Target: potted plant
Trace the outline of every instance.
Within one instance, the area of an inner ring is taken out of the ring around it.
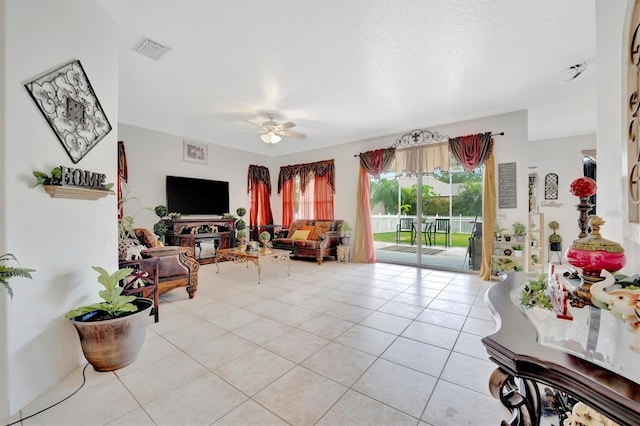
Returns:
[[[524,242],[524,237],[526,234],[526,230],[525,225],[517,221],[513,223],[513,235],[518,242]]]
[[[517,257],[522,257],[523,246],[524,245],[518,244],[512,246],[514,256]]]
[[[13,291],[9,283],[9,279],[16,277],[20,277],[32,279],[31,272],[36,271],[33,269],[26,268],[20,267],[16,267],[8,266],[4,264],[5,262],[12,261],[18,264],[20,264],[16,258],[12,253],[6,253],[0,256],[0,284],[6,289],[8,293],[11,298],[13,297]]]
[[[239,241],[241,246],[244,245],[244,242],[246,238],[246,231],[243,229],[237,231],[236,236],[237,240]]]
[[[264,231],[260,233],[259,238],[263,245],[263,247],[267,248],[267,245],[271,238],[271,234],[267,231]]]
[[[340,244],[344,246],[345,246],[349,245],[352,229],[349,223],[348,222],[343,220],[341,225],[340,228]]]
[[[496,223],[494,226],[494,234],[496,241],[501,241],[502,239],[502,234],[505,230],[505,229],[501,227]]]
[[[548,225],[553,231],[553,233],[549,235],[548,240],[550,244],[550,251],[562,251],[562,239],[561,235],[556,233],[556,230],[559,229],[559,225],[557,221],[551,221]]]
[[[103,268],[95,266],[93,268],[99,274],[97,281],[105,288],[98,292],[103,301],[73,309],[66,314],[77,330],[84,356],[96,371],[110,371],[122,368],[131,363],[135,360],[145,340],[148,314],[153,305],[153,300],[134,296],[127,296],[122,294],[123,288],[118,283],[134,271],[130,268],[122,268],[111,274]]]

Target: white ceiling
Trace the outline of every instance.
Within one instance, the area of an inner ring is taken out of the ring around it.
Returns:
[[[281,155],[523,109],[529,109],[529,140],[593,133],[596,128],[595,0],[181,0],[98,0],[120,25],[119,84],[119,121],[180,136],[190,140],[223,145],[267,155]],[[278,145],[267,145],[259,139],[258,128],[248,121],[265,122],[270,112],[279,120],[296,122],[294,130],[308,135],[305,139],[284,138]],[[141,56],[132,49],[145,36],[172,49],[158,61]],[[566,84],[568,66],[587,61],[587,71],[571,82]]]

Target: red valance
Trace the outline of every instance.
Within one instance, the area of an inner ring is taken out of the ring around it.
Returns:
[[[449,149],[454,158],[461,164],[464,169],[468,172],[484,164],[488,158],[492,151],[493,145],[493,140],[491,136],[491,132],[484,133],[453,138],[449,138]]]
[[[247,183],[247,192],[249,193],[255,184],[262,182],[265,184],[269,195],[271,195],[270,173],[268,168],[263,166],[254,165],[250,165],[248,170]]]
[[[312,179],[316,176],[323,178],[326,176],[329,184],[333,192],[335,193],[335,173],[334,160],[328,160],[319,162],[293,165],[281,167],[278,180],[278,194],[280,194],[286,181],[292,180],[299,176],[300,180],[300,190],[304,193],[309,182]]]

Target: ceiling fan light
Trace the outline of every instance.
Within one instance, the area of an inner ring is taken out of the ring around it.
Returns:
[[[259,137],[266,143],[271,144],[275,144],[281,141],[281,137],[273,132],[268,132],[264,134]]]

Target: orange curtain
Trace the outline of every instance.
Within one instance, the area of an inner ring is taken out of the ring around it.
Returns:
[[[314,215],[316,220],[334,220],[334,188],[330,185],[328,174],[321,176],[316,175],[313,182],[314,202]],[[310,187],[306,190],[309,191]]]
[[[360,167],[357,195],[357,203],[356,222],[354,244],[354,262],[361,263],[372,263],[376,261],[371,218],[369,173],[362,167]]]
[[[282,225],[284,229],[288,228],[291,223],[294,219],[295,207],[295,181],[291,179],[282,182],[281,186],[282,206]]]

